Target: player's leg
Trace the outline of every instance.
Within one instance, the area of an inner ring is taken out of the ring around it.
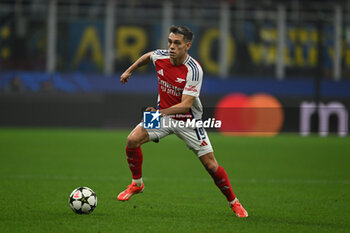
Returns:
[[[217,186],[225,196],[229,203],[232,209],[238,217],[247,217],[248,215],[244,208],[240,204],[233,192],[228,176],[224,168],[219,165],[216,160],[214,156],[213,151],[210,140],[205,129],[203,128],[177,128],[176,135],[184,141],[189,149],[191,149],[197,155],[204,166],[208,172],[212,177],[214,181]]]
[[[133,182],[137,183],[137,186],[141,187],[143,185],[142,176],[142,170],[143,156],[141,148],[141,145],[149,141],[149,137],[148,133],[142,126],[138,125],[131,132],[128,136],[127,138],[126,153],[128,163],[132,174]]]
[[[208,172],[212,177],[216,185],[225,196],[229,203],[231,208],[235,212],[237,217],[248,217],[248,213],[246,211],[242,206],[236,197],[233,191],[227,174],[224,168],[219,165],[216,160],[212,151],[208,153],[203,155],[199,157],[200,160]]]
[[[227,198],[228,202],[233,202],[236,198],[236,197],[232,190],[232,186],[231,185],[227,174],[224,168],[219,165],[216,160],[214,156],[213,152],[211,152],[206,154],[199,157],[200,160],[203,165],[208,172],[212,177],[214,181],[217,186],[225,196]]]
[[[149,135],[146,129],[145,129],[139,124],[131,131],[127,138],[127,147],[130,148],[136,148],[149,141]]]
[[[127,138],[126,152],[127,160],[130,170],[132,174],[132,182],[127,188],[127,189],[122,192],[118,195],[117,199],[121,201],[125,201],[129,200],[132,195],[142,192],[144,188],[142,177],[142,170],[143,156],[141,148],[141,145],[149,141],[149,137],[148,133],[142,126],[138,125],[135,129],[131,131]]]
[[[117,199],[121,201],[125,201],[129,200],[132,195],[142,192],[144,189],[144,184],[142,178],[142,168],[143,156],[141,148],[141,145],[149,141],[155,141],[160,139],[166,136],[172,132],[168,128],[155,129],[144,129],[141,122],[129,135],[127,138],[126,152],[128,164],[132,174],[132,182],[127,188],[127,189],[122,192],[118,195]]]

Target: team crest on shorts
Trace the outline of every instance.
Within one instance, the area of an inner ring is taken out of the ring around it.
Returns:
[[[161,113],[158,111],[154,112],[155,111],[151,112],[144,112],[143,115],[143,128],[148,129],[157,129],[161,128]]]

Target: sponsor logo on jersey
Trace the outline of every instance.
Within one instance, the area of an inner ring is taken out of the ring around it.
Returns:
[[[183,88],[180,88],[173,85],[165,81],[166,80],[159,79],[159,84],[162,92],[165,92],[171,95],[176,96],[181,96],[183,91]]]

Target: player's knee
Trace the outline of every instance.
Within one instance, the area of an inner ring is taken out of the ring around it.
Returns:
[[[127,147],[132,148],[136,148],[140,146],[141,144],[139,139],[133,135],[129,135],[127,138]]]
[[[214,174],[217,170],[219,165],[218,164],[212,152],[207,154],[206,154],[200,157],[200,159],[202,163],[206,169],[209,173]]]
[[[217,171],[218,167],[218,164],[214,161],[210,161],[212,162],[209,162],[206,164],[205,165],[206,170],[210,173],[213,174]]]
[[[140,146],[144,143],[148,141],[149,139],[149,137],[147,131],[138,129],[134,131],[133,131],[128,135],[127,140],[127,147],[132,148],[136,148]]]

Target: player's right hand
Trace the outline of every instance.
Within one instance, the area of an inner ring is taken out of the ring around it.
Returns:
[[[124,84],[127,83],[131,75],[132,74],[128,72],[124,72],[120,77],[120,82]]]

